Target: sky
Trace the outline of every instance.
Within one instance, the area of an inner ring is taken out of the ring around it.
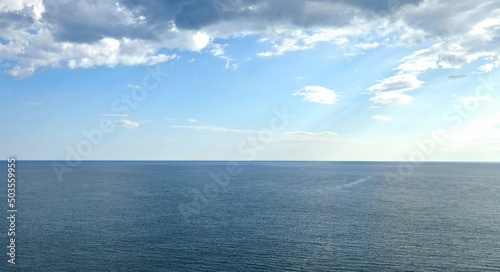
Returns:
[[[467,0],[320,0],[310,1],[288,0],[200,0],[180,1],[126,0],[104,1],[36,0],[2,0],[0,4],[0,62],[3,72],[0,76],[0,158],[15,157],[26,160],[294,160],[371,161],[500,161],[500,2]]]

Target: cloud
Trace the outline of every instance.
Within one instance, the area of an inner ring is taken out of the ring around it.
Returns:
[[[378,115],[374,115],[373,114],[372,119],[379,121],[390,121],[393,119],[390,117],[381,115],[377,114]]]
[[[364,50],[376,48],[380,46],[380,43],[376,42],[371,42],[373,43],[359,43],[355,45],[356,47]]]
[[[193,126],[185,125],[172,125],[171,128],[183,129],[196,130],[206,132],[215,132],[234,133],[257,134],[263,132],[263,131],[275,134],[279,136],[285,136],[308,137],[322,137],[320,138],[336,136],[338,134],[334,132],[319,132],[297,131],[275,132],[268,130],[250,130],[252,129],[247,130],[235,129],[218,126],[206,125]]]
[[[39,101],[29,101],[25,102],[25,105],[30,106],[39,106],[44,104],[43,102]]]
[[[190,118],[192,119],[187,119],[188,122],[195,123],[199,121],[196,119]]]
[[[133,129],[138,127],[143,123],[151,122],[147,120],[137,122],[125,119],[121,119],[123,120],[118,120],[113,122],[113,123],[116,127],[120,127],[128,129]]]
[[[210,132],[223,132],[240,133],[245,132],[240,130],[234,129],[228,129],[223,127],[213,126],[202,125],[200,126],[192,126],[178,125],[169,126],[172,128],[177,128],[186,129],[203,131]]]
[[[130,88],[134,89],[138,89],[142,87],[141,86],[132,84],[131,84],[126,85]]]
[[[381,80],[376,84],[368,88],[369,91],[374,91],[387,92],[389,91],[402,92],[409,91],[421,87],[424,82],[417,79],[415,75],[411,74],[399,74],[394,76]]]
[[[286,1],[282,0],[197,0],[187,1],[167,0],[163,1],[107,0],[99,1],[77,0],[32,0],[14,1],[10,0],[0,3],[0,57],[8,75],[15,77],[31,76],[39,67],[70,68],[86,68],[98,66],[135,65],[152,65],[178,58],[171,50],[205,52],[218,56],[224,53],[213,41],[253,35],[259,38],[264,47],[258,55],[268,57],[313,48],[319,43],[330,43],[341,47],[365,50],[386,44],[394,44],[398,46],[419,45],[420,49],[402,59],[396,72],[417,74],[432,69],[457,69],[476,60],[488,60],[486,64],[479,67],[479,72],[487,72],[498,68],[500,10],[496,0],[479,1],[465,0],[458,2],[451,0],[383,0],[379,1],[351,0]]]
[[[479,71],[483,73],[487,73],[492,71],[496,68],[500,67],[500,60],[495,61],[497,62],[488,63],[483,65],[478,68]]]
[[[302,96],[304,101],[305,101],[322,104],[333,104],[337,101],[338,95],[333,91],[324,87],[318,86],[307,86],[293,93],[294,96]]]
[[[273,53],[269,51],[264,51],[266,52],[260,52],[256,54],[260,57],[268,57],[273,56]]]
[[[465,78],[469,76],[466,75],[452,75],[448,76],[448,79],[454,80],[455,79]]]
[[[289,132],[283,132],[286,134],[298,135],[313,136],[335,136],[338,134],[334,132],[316,132],[298,131],[291,131]]]
[[[212,55],[218,57],[224,55],[225,51],[224,52],[224,47],[228,45],[227,44],[223,45],[219,44],[212,44],[210,51],[211,54],[212,52]]]
[[[398,74],[391,77],[386,78],[373,85],[368,88],[368,90],[374,92],[375,94],[370,100],[374,105],[379,106],[399,105],[403,105],[410,104],[412,100],[412,97],[408,95],[403,93],[414,89],[419,88],[423,85],[423,81],[417,79],[415,75],[405,73],[407,74]]]
[[[160,52],[162,48],[178,48],[192,50],[199,50],[205,47],[209,40],[208,35],[199,31],[184,32],[177,35],[170,27],[170,35],[166,35],[164,40],[154,39],[152,30],[147,30],[147,24],[142,16],[120,4],[112,1],[101,1],[93,3],[86,1],[49,0],[45,1],[35,1],[9,5],[0,10],[0,37],[3,42],[0,45],[0,59],[7,64],[7,75],[14,77],[28,77],[39,67],[50,67],[87,68],[96,66],[137,65],[151,65],[177,58],[176,54],[167,54]],[[9,14],[15,15],[23,21],[12,18],[5,22]]]
[[[411,96],[395,91],[391,91],[387,92],[380,92],[376,93],[374,97],[370,98],[370,101],[376,106],[380,106],[401,105],[406,105],[411,103],[413,99]]]

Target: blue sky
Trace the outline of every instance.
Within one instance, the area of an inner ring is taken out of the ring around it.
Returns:
[[[444,0],[372,1],[225,1],[67,1],[11,0],[0,3],[0,60],[4,73],[0,78],[0,127],[1,157],[16,155],[19,159],[72,160],[299,160],[500,161],[500,58],[500,4],[496,1],[448,1]]]

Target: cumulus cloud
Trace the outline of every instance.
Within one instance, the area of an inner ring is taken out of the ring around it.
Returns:
[[[389,43],[405,46],[431,44],[404,57],[396,70],[397,74],[411,73],[415,75],[433,69],[459,69],[465,64],[480,60],[488,62],[478,68],[478,72],[489,72],[499,67],[498,58],[500,38],[500,9],[497,0],[474,1],[434,0],[383,0],[377,1],[355,0],[317,0],[313,1],[259,0],[200,0],[184,1],[170,0],[162,1],[106,0],[101,1],[81,0],[27,0],[15,1],[9,0],[0,2],[0,59],[8,75],[15,77],[31,76],[39,67],[56,67],[85,68],[97,66],[138,65],[152,65],[178,58],[171,50],[206,52],[221,57],[224,50],[213,41],[256,34],[264,46],[258,56],[269,57],[312,48],[319,43],[332,43],[341,47],[367,50]],[[349,52],[345,55],[359,54],[359,52]]]
[[[303,97],[304,102],[305,101],[322,104],[333,104],[337,101],[338,95],[333,91],[324,87],[318,86],[307,86],[293,93],[294,96],[299,96]]]

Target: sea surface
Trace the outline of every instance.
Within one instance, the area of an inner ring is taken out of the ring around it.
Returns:
[[[35,162],[18,160],[16,164],[17,184],[16,265],[7,264],[7,163],[3,160],[0,171],[4,189],[0,190],[0,201],[4,214],[0,222],[2,228],[0,271],[500,271],[500,163],[426,163],[413,165],[397,162],[92,162],[83,162],[77,166],[65,168],[65,172],[59,180],[50,161]]]

